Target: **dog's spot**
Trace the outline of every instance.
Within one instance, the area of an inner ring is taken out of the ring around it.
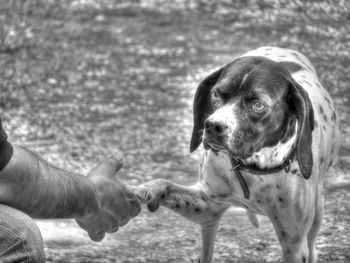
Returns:
[[[161,199],[165,199],[166,195],[166,194],[163,193],[160,197]]]
[[[295,236],[291,241],[293,245],[294,245],[300,241],[300,237],[299,236]]]
[[[328,122],[328,119],[326,115],[324,114],[323,113],[323,117],[326,122]]]
[[[283,239],[287,238],[288,234],[284,231],[281,231],[281,236]]]
[[[298,59],[298,60],[302,61],[302,58],[298,55],[299,54],[295,52],[291,52],[291,56],[292,55]],[[304,64],[304,63],[303,62],[303,64]]]
[[[209,196],[214,199],[217,197],[214,195]]]
[[[305,263],[306,263],[306,256],[304,256],[306,255],[302,256],[302,262]]]
[[[278,216],[275,215],[274,218],[274,220],[278,221],[276,220],[278,220]]]
[[[201,213],[201,208],[197,207],[195,209],[196,214],[197,213]]]
[[[311,84],[307,81],[304,79],[303,81],[306,85],[311,86]]]
[[[287,255],[291,254],[291,250],[289,249],[286,250],[286,255]]]
[[[328,166],[328,167],[332,166],[333,162],[334,161],[330,161],[329,165]]]
[[[335,112],[333,111],[331,118],[331,119],[333,122],[336,121],[337,117]]]
[[[175,208],[179,209],[180,207],[181,209],[181,205],[178,203],[176,203]]]
[[[281,189],[281,185],[280,184],[276,184],[276,189]]]
[[[308,70],[312,72],[313,72],[313,69],[309,66],[305,64],[304,65],[306,68]]]
[[[322,106],[320,105],[319,104],[319,109],[321,114],[325,113],[324,112],[324,110]]]
[[[278,200],[281,204],[282,203],[284,202],[284,199],[280,196],[279,195]]]
[[[185,201],[185,205],[188,206],[190,205],[190,202],[189,201]]]
[[[227,196],[227,194],[219,194],[218,196],[221,198],[226,198]]]
[[[298,171],[298,169],[294,169],[290,172],[293,174],[296,174]]]
[[[324,161],[324,158],[322,157],[321,156],[320,163],[321,165]]]
[[[270,190],[272,186],[269,184],[266,185],[260,188],[260,192],[266,192]]]

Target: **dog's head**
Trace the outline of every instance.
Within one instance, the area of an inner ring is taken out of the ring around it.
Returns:
[[[270,147],[292,136],[295,128],[295,123],[298,122],[296,154],[302,174],[306,178],[310,178],[313,162],[311,147],[313,124],[314,126],[313,111],[310,100],[306,92],[292,78],[286,67],[282,64],[263,57],[245,57],[235,60],[211,74],[202,81],[197,89],[193,105],[194,119],[194,125],[190,147],[191,153],[198,147],[202,140],[205,148],[210,148],[214,151],[227,151],[231,156],[243,160],[265,147]]]

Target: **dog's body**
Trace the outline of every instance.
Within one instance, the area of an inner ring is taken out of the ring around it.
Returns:
[[[198,87],[194,103],[194,127],[191,143],[191,151],[195,150],[203,140],[205,151],[200,167],[198,183],[192,186],[181,186],[165,180],[155,180],[137,188],[143,197],[147,195],[150,210],[155,210],[160,204],[201,225],[203,242],[199,262],[211,262],[216,231],[221,216],[230,205],[246,208],[253,225],[257,224],[255,214],[267,215],[272,222],[282,248],[284,262],[316,262],[314,243],[322,222],[324,193],[323,180],[334,161],[339,145],[340,127],[338,117],[330,97],[318,80],[315,70],[307,58],[298,52],[280,48],[264,47],[249,52],[208,76]]]

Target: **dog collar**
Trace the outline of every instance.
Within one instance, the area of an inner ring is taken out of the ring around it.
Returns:
[[[293,150],[286,160],[280,165],[276,167],[268,169],[261,169],[256,167],[250,166],[245,165],[238,160],[231,157],[230,158],[232,169],[235,173],[238,180],[241,186],[244,196],[245,199],[250,199],[250,191],[248,186],[244,178],[241,173],[241,171],[244,171],[252,174],[259,175],[264,175],[269,174],[276,173],[284,169],[288,173],[290,170],[291,163],[294,161],[296,153],[296,149],[294,148]]]

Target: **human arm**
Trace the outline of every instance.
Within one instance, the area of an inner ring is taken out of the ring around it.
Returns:
[[[119,226],[126,224],[130,218],[136,216],[140,210],[140,205],[133,193],[120,181],[115,178],[115,174],[122,166],[122,162],[111,159],[107,159],[94,169],[87,177],[77,174],[71,173],[51,165],[36,154],[20,146],[13,145],[13,153],[8,163],[0,172],[0,202],[20,210],[35,218],[75,218],[81,227],[85,229],[93,240],[97,241],[102,239],[105,232],[113,232],[117,230]]]
[[[130,218],[136,215],[140,210],[140,205],[133,193],[120,181],[115,176],[116,172],[122,167],[122,162],[111,159],[107,159],[95,168],[87,177],[60,169],[50,164],[35,153],[21,146],[13,145],[7,141],[7,137],[1,126],[0,119],[0,202],[20,210],[35,218],[75,218],[81,227],[85,229],[93,240],[101,240],[105,232],[113,232],[121,225],[126,224]]]

